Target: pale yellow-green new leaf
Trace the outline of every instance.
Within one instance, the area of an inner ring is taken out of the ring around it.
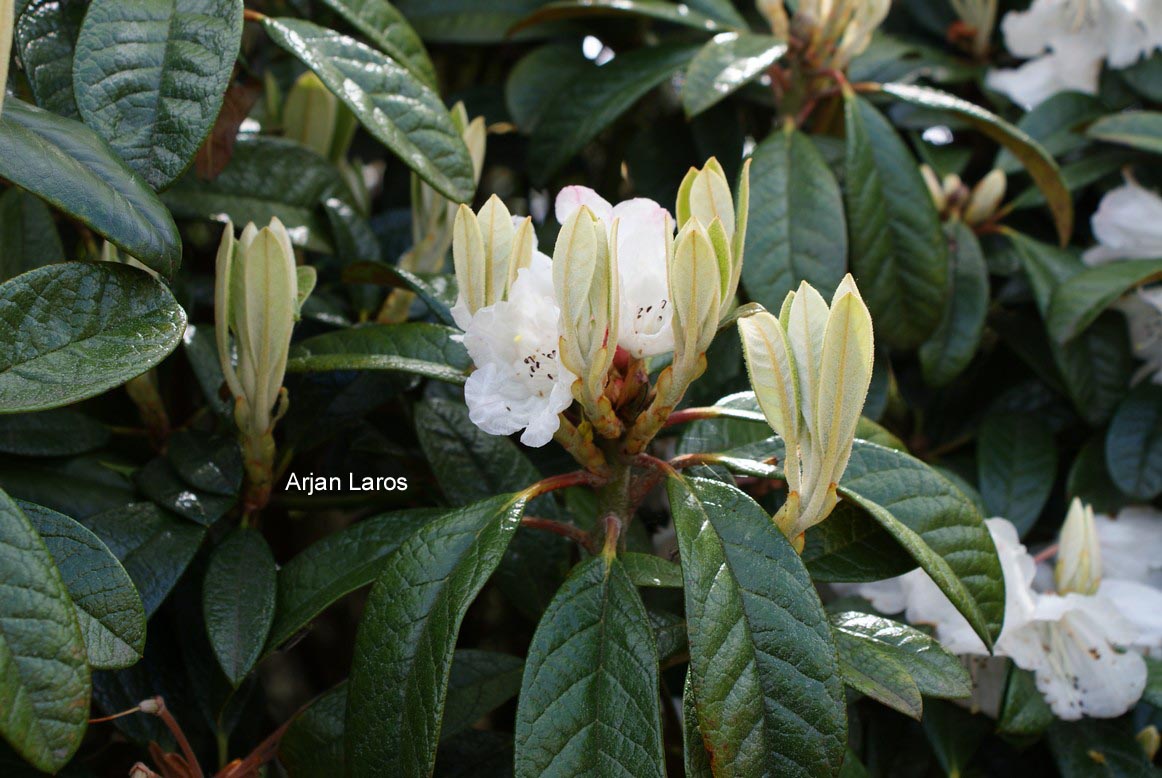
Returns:
[[[570,371],[579,376],[587,376],[597,312],[591,304],[595,284],[606,279],[599,272],[599,265],[609,263],[607,239],[604,226],[587,207],[583,206],[567,219],[558,236],[553,258],[553,275],[554,287],[561,310],[561,361]]]
[[[743,165],[739,180],[738,190],[735,202],[735,215],[734,230],[731,240],[731,254],[733,266],[730,285],[723,299],[728,300],[735,296],[741,276],[744,259],[746,237],[749,219],[750,189],[750,177],[751,159],[747,159]]]
[[[231,356],[230,331],[233,324],[231,312],[231,304],[234,287],[236,241],[232,222],[227,220],[220,243],[216,259],[215,286],[215,333],[220,363],[225,379],[232,395],[236,397],[244,394],[233,364]]]
[[[464,298],[470,314],[474,314],[481,308],[486,306],[488,279],[484,242],[477,217],[468,206],[462,205],[458,208],[453,227],[453,256],[455,273],[459,289]]]
[[[722,168],[716,159],[712,157],[694,179],[689,189],[689,215],[706,227],[716,218],[720,219],[728,236],[733,236],[735,229],[735,208],[728,181]]]
[[[484,247],[485,277],[485,305],[492,305],[503,298],[509,276],[509,262],[513,244],[514,232],[511,215],[504,203],[498,196],[492,195],[476,215]]]
[[[512,250],[508,265],[508,277],[506,282],[505,293],[505,299],[517,278],[520,270],[531,266],[535,241],[535,232],[531,217],[526,217],[516,229],[512,241]]]
[[[5,92],[7,83],[8,65],[11,54],[11,50],[15,20],[14,15],[14,0],[0,0],[0,113],[2,113]]]
[[[708,224],[707,234],[715,254],[720,280],[720,299],[724,304],[722,309],[728,308],[730,301],[733,297],[733,291],[731,287],[733,272],[733,266],[730,239],[720,219],[716,218]]]
[[[819,375],[823,357],[824,341],[829,312],[826,301],[809,283],[802,282],[792,298],[789,307],[785,305],[786,315],[785,325],[798,373],[801,400],[800,405],[806,428],[813,439],[818,435],[815,406],[819,392],[820,382]]]
[[[717,328],[721,289],[717,258],[709,237],[696,221],[691,221],[678,237],[670,270],[670,295],[674,306],[673,325],[675,337],[674,370],[680,374],[691,369],[697,360],[709,347]]]
[[[786,445],[785,473],[790,490],[798,492],[800,488],[798,450],[803,424],[799,406],[800,395],[794,358],[784,330],[778,319],[768,312],[764,311],[738,320],[744,356],[752,386],[764,415],[774,432],[783,438]]]

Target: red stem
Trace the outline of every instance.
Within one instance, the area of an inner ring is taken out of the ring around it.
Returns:
[[[522,526],[549,532],[572,540],[580,545],[591,554],[596,554],[598,549],[593,537],[587,532],[571,524],[543,518],[530,516],[525,516],[521,522]]]
[[[599,486],[604,483],[604,479],[588,471],[576,471],[569,473],[550,477],[536,483],[524,490],[521,494],[526,500],[531,500],[550,492],[575,486]]]

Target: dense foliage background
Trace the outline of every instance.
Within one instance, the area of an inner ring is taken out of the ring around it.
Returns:
[[[543,251],[556,240],[553,197],[565,185],[584,184],[613,201],[646,196],[672,209],[687,170],[715,156],[732,183],[750,157],[750,220],[739,300],[775,311],[802,280],[829,295],[849,270],[857,278],[876,327],[875,369],[860,434],[927,464],[864,463],[873,495],[923,539],[909,549],[848,502],[808,536],[803,559],[831,614],[871,610],[868,602],[834,595],[825,583],[883,579],[909,570],[924,552],[946,558],[982,603],[1000,584],[956,555],[984,516],[1008,517],[1031,549],[1054,544],[1073,496],[1108,514],[1162,495],[1162,389],[1152,381],[1151,333],[1130,332],[1114,301],[1162,274],[1162,242],[1155,257],[1087,269],[1080,255],[1097,243],[1090,217],[1127,175],[1146,188],[1162,187],[1162,52],[1102,73],[1097,94],[1063,91],[1027,111],[985,85],[988,70],[1014,64],[1000,31],[980,37],[947,0],[899,0],[861,55],[809,73],[749,0],[583,2],[528,0],[227,0],[15,0],[12,57],[0,126],[0,485],[0,742],[2,774],[122,775],[140,760],[164,776],[200,774],[173,754],[196,757],[206,775],[372,773],[348,749],[381,740],[404,753],[417,730],[439,746],[435,775],[511,775],[521,677],[537,625],[572,568],[594,549],[524,527],[496,551],[497,572],[453,570],[461,594],[429,593],[442,557],[403,571],[383,564],[438,514],[508,511],[499,497],[576,467],[557,443],[534,451],[472,425],[459,386],[470,363],[451,326],[456,290],[447,243],[430,268],[406,263],[427,236],[417,216],[442,214],[445,200],[481,206],[496,194],[513,214],[532,214]],[[1161,721],[1162,671],[1153,659],[1144,701],[1118,720],[1057,721],[1022,670],[1008,670],[990,717],[939,685],[907,687],[896,659],[861,655],[859,644],[838,649],[883,686],[848,680],[846,775],[1149,775],[1157,771],[1134,736]],[[215,257],[226,216],[237,226],[279,218],[319,282],[303,305],[288,366],[289,408],[277,426],[276,482],[268,505],[252,504],[214,336]],[[674,523],[662,488],[646,496],[622,543],[659,652],[664,766],[672,776],[693,768],[683,752],[682,691],[690,654]],[[374,620],[394,608],[428,619],[455,653],[445,700],[438,661],[404,675],[411,697],[390,691],[392,661],[367,647],[409,642]],[[653,447],[659,456],[734,450],[770,437],[765,425],[744,419],[703,420],[667,429]],[[708,406],[751,388],[733,327],[721,331],[683,405]],[[579,486],[535,498],[528,514],[600,534],[593,492]],[[766,473],[701,466],[699,475],[733,482],[771,512],[782,500]],[[967,218],[967,195],[996,168],[1008,177],[1003,203]],[[477,176],[461,132],[477,116],[488,126],[487,150]],[[343,490],[287,491],[287,474],[342,477]],[[957,485],[947,503],[902,504],[943,477]],[[175,723],[142,712],[86,726],[158,695]],[[347,475],[406,479],[407,488],[351,491]],[[344,682],[361,661],[366,680],[355,720]],[[919,166],[963,182],[934,199]],[[798,775],[838,771],[802,756]],[[364,622],[367,586],[384,575]],[[1000,1],[997,18],[1029,3]]]

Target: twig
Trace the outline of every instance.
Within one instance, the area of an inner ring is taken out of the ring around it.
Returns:
[[[524,516],[521,522],[523,526],[552,533],[574,541],[584,548],[589,553],[595,555],[598,551],[597,543],[590,533],[575,526],[564,522],[531,516]]]

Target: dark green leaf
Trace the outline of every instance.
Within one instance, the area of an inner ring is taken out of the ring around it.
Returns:
[[[417,322],[398,324],[372,324],[333,332],[311,338],[294,346],[288,365],[289,372],[309,372],[333,370],[383,370],[410,373],[451,383],[463,384],[470,361],[464,346],[452,338],[460,332],[448,326]]]
[[[1022,536],[1030,530],[1040,515],[1053,488],[1057,469],[1057,450],[1052,431],[1042,418],[1029,414],[1002,414],[988,417],[981,427],[977,444],[978,485],[989,515],[1005,517],[1015,525]]]
[[[1105,454],[1109,472],[1118,488],[1130,496],[1145,500],[1151,500],[1162,492],[1162,387],[1146,380],[1134,388],[1115,412],[1106,436]]]
[[[100,448],[110,440],[110,432],[104,425],[76,411],[64,409],[35,413],[0,416],[0,452],[31,457],[51,457],[76,455]]]
[[[1098,97],[1078,92],[1066,91],[1053,95],[1022,116],[1016,126],[1038,143],[1051,155],[1058,157],[1089,144],[1083,130],[1086,125],[1108,113],[1109,107]],[[1023,166],[1020,160],[1005,148],[998,155],[994,166],[1011,175],[1020,171]]]
[[[85,123],[99,134],[156,190],[164,189],[188,168],[217,118],[241,43],[243,6],[242,0],[147,0],[141,3],[118,0],[92,0],[77,38],[73,74],[77,106]]]
[[[169,594],[197,551],[205,534],[205,529],[175,516],[150,503],[132,503],[91,516],[84,522],[118,558],[140,593],[147,615],[152,615]]]
[[[1005,734],[1017,736],[1039,736],[1054,723],[1056,719],[1051,709],[1037,688],[1035,678],[1032,672],[1012,666],[1009,671],[1000,714],[998,721],[998,729]]]
[[[959,221],[945,227],[950,246],[949,251],[950,266],[948,301],[940,326],[929,340],[920,347],[919,355],[926,383],[939,387],[948,384],[964,371],[974,357],[982,336],[989,303],[989,273],[979,242],[970,227]]]
[[[1062,778],[1151,778],[1157,776],[1157,769],[1153,766],[1135,737],[1130,716],[1115,720],[1086,719],[1075,722],[1056,721],[1049,731],[1049,744]]]
[[[1066,494],[1068,498],[1077,497],[1094,508],[1096,512],[1114,515],[1121,508],[1133,502],[1132,498],[1121,491],[1113,481],[1106,461],[1105,444],[1105,433],[1092,438],[1084,444],[1071,465],[1066,484]]]
[[[214,550],[207,568],[203,588],[203,612],[212,647],[220,665],[231,683],[237,687],[251,671],[260,656],[274,617],[276,596],[277,570],[273,555],[261,533],[252,529],[237,529]]]
[[[404,16],[386,0],[323,0],[324,4],[333,9],[382,50],[408,69],[428,86],[436,89],[436,76],[435,69],[419,37]]]
[[[475,188],[472,164],[468,151],[439,96],[391,58],[355,40],[302,20],[268,18],[264,24],[272,40],[312,69],[329,89],[348,106],[371,135],[384,144],[425,181],[454,202],[465,202],[472,198]]]
[[[684,4],[692,9],[735,29],[746,29],[748,25],[734,5],[733,0],[690,0]]]
[[[714,778],[710,755],[705,745],[698,716],[698,707],[691,684],[692,672],[688,669],[685,678],[683,693],[683,745],[684,767],[687,778]]]
[[[373,587],[357,634],[347,710],[346,752],[351,776],[429,774],[435,761],[443,704],[459,626],[469,605],[498,565],[519,524],[525,507],[523,498],[503,495],[451,512],[423,526],[385,560],[383,572]]]
[[[505,86],[506,105],[513,119],[523,133],[532,133],[554,98],[566,85],[579,78],[587,78],[597,66],[585,58],[582,49],[574,43],[549,44],[530,51],[510,70]]]
[[[402,268],[378,262],[364,262],[349,265],[344,268],[343,277],[344,283],[361,284],[375,284],[406,289],[415,293],[428,307],[435,317],[445,324],[451,326],[455,324],[449,308],[455,303],[455,277],[436,274],[415,274]],[[454,294],[448,295],[449,290]]]
[[[74,96],[72,74],[75,43],[88,5],[87,0],[28,0],[23,11],[18,13],[14,33],[14,45],[19,54],[37,105],[54,113],[69,118],[79,118]]]
[[[0,491],[0,575],[5,591],[0,607],[0,734],[22,757],[44,772],[55,772],[65,765],[79,746],[87,725],[91,684],[84,643],[75,610],[56,565],[24,513],[7,495]]]
[[[314,544],[292,559],[278,571],[276,614],[265,650],[272,651],[290,638],[327,607],[350,592],[372,583],[380,574],[385,559],[408,537],[425,524],[441,514],[437,509],[425,509],[390,513],[366,519],[342,531],[337,532]]]
[[[971,678],[957,657],[949,653],[933,638],[909,626],[877,616],[855,612],[834,614],[831,619],[842,666],[845,662],[865,675],[876,675],[874,668],[882,663],[887,672],[891,672],[897,667],[902,670],[918,693],[928,697],[943,698],[964,698],[972,693]],[[906,714],[913,715],[909,710],[901,710]],[[889,679],[880,677],[881,684]]]
[[[635,552],[627,552],[620,555],[621,566],[635,586],[658,588],[682,588],[683,580],[680,566],[663,558],[650,554]]]
[[[915,348],[928,339],[940,324],[946,303],[948,267],[948,250],[936,209],[921,177],[916,162],[890,123],[867,101],[854,95],[845,100],[847,139],[845,174],[845,200],[851,247],[851,270],[862,283],[861,290],[875,321],[877,339],[901,349]]]
[[[1062,170],[1062,177],[1068,189],[1076,194],[1085,188],[1107,177],[1112,177],[1134,161],[1134,151],[1111,149],[1091,154],[1063,165]],[[1009,202],[1008,207],[1015,211],[1042,206],[1046,202],[1040,191],[1033,185]]]
[[[1088,137],[1107,142],[1122,145],[1157,154],[1162,154],[1162,112],[1140,111],[1131,111],[1108,116],[1091,125],[1087,131]]]
[[[460,43],[502,43],[508,40],[511,27],[539,7],[545,4],[546,0],[491,0],[486,4],[473,0],[397,0],[395,5],[411,22],[423,39],[430,41]]]
[[[1162,660],[1144,656],[1147,668],[1147,680],[1142,699],[1157,708],[1162,708]]]
[[[17,188],[12,188],[0,194],[0,246],[5,247],[0,259],[0,283],[26,271],[45,265],[64,261],[66,257],[52,214],[41,200]]]
[[[459,403],[433,398],[416,407],[417,436],[447,500],[454,505],[461,505],[497,494],[525,489],[540,480],[540,473],[512,440],[483,432],[470,421],[466,407]],[[505,595],[528,617],[537,621],[568,571],[571,550],[568,540],[543,532],[525,532],[517,535],[509,547],[497,575],[497,581]],[[528,507],[529,515],[563,521],[565,516],[551,495],[533,500]]]
[[[662,741],[657,649],[646,611],[631,580],[617,560],[598,555],[578,565],[548,606],[530,645],[516,718],[516,775],[525,778],[547,775],[619,774],[645,778],[665,775]]]
[[[100,137],[84,125],[9,98],[0,117],[0,176],[30,191],[81,222],[151,268],[166,276],[172,276],[181,262],[181,242],[173,218],[144,180],[126,166]]]
[[[263,136],[243,136],[236,142],[229,164],[214,181],[202,181],[190,172],[166,192],[163,198],[176,218],[221,221],[224,214],[240,227],[248,222],[265,225],[275,216],[284,222],[295,245],[318,251],[333,251],[338,242],[332,230],[332,223],[323,211],[322,203],[332,198],[345,200],[351,197],[336,168],[315,152],[290,140]],[[365,260],[376,260],[379,256],[359,256]]]
[[[206,527],[210,527],[229,511],[237,502],[236,496],[224,496],[197,490],[184,480],[165,458],[158,457],[148,463],[136,473],[135,480],[139,489],[145,496],[165,509]]]
[[[641,98],[690,61],[698,49],[688,44],[669,43],[639,49],[620,55],[585,78],[574,79],[563,87],[545,110],[532,136],[529,154],[530,169],[536,179],[543,183],[547,181],[591,140],[629,109]]]
[[[466,730],[442,743],[439,749],[433,778],[512,778],[514,757],[513,738],[509,733],[497,731]]]
[[[142,601],[125,569],[101,540],[88,529],[65,515],[31,503],[20,503],[21,508],[52,556],[67,591],[76,609],[77,620],[84,640],[89,666],[99,669],[123,668],[132,665],[143,656],[146,633],[146,617]]]
[[[654,19],[700,30],[715,32],[724,29],[718,21],[685,5],[678,5],[662,0],[554,0],[543,5],[512,28],[512,33],[547,22],[586,17],[629,17]]]
[[[178,475],[191,486],[200,491],[223,496],[237,496],[242,485],[243,469],[242,455],[236,438],[232,436],[214,436],[195,430],[181,430],[170,436],[165,456]]]
[[[936,89],[921,86],[900,84],[883,84],[882,91],[897,99],[922,108],[951,113],[1004,147],[1019,159],[1047,200],[1057,228],[1058,238],[1064,246],[1072,236],[1074,215],[1072,197],[1062,181],[1059,167],[1050,154],[1026,133],[997,116],[975,104]]]
[[[1149,261],[1135,260],[1114,262],[1084,269],[1069,278],[1053,291],[1046,321],[1050,332],[1059,343],[1065,343],[1086,329],[1116,300],[1136,287],[1162,279],[1162,259]]]
[[[703,46],[688,67],[682,90],[683,103],[687,117],[693,117],[710,108],[762,74],[787,51],[787,43],[768,35],[730,32],[717,35]]]
[[[923,722],[924,731],[940,766],[948,776],[964,775],[986,736],[992,732],[992,722],[981,716],[975,716],[968,710],[960,706],[933,700],[927,705]]]
[[[104,450],[65,460],[57,459],[3,458],[0,462],[0,488],[9,492],[10,496],[47,507],[82,521],[99,512],[122,504],[134,498],[133,483],[119,470],[124,463]]]
[[[907,552],[881,525],[869,517],[867,513],[846,502],[841,502],[825,521],[808,530],[802,558],[813,579],[822,582],[868,582],[881,580],[903,574],[914,568],[916,563]]]
[[[103,262],[58,264],[36,269],[0,285],[0,320],[4,324],[0,341],[0,412],[7,413],[55,408],[97,395],[141,374],[158,363],[177,347],[186,324],[185,313],[165,286],[145,272],[123,265]],[[6,105],[4,116],[10,115]]]
[[[347,698],[347,682],[344,681],[313,700],[306,708],[296,715],[280,741],[278,756],[290,774],[300,778],[329,778],[346,774],[343,744]]]
[[[524,662],[518,657],[497,652],[469,649],[462,649],[455,652],[448,684],[441,734],[442,740],[470,727],[488,713],[515,696],[520,690]]]
[[[750,200],[753,217],[748,225],[742,281],[750,298],[772,311],[778,311],[786,295],[805,280],[827,294],[840,284],[847,267],[847,237],[842,194],[835,178],[810,137],[788,124],[774,132],[756,148],[752,158]]]
[[[691,656],[689,689],[693,694],[703,741],[714,763],[729,764],[738,775],[817,775],[837,772],[842,761],[847,734],[842,687],[830,627],[806,570],[797,555],[763,509],[737,489],[713,480],[670,478],[668,490],[682,561]]]

